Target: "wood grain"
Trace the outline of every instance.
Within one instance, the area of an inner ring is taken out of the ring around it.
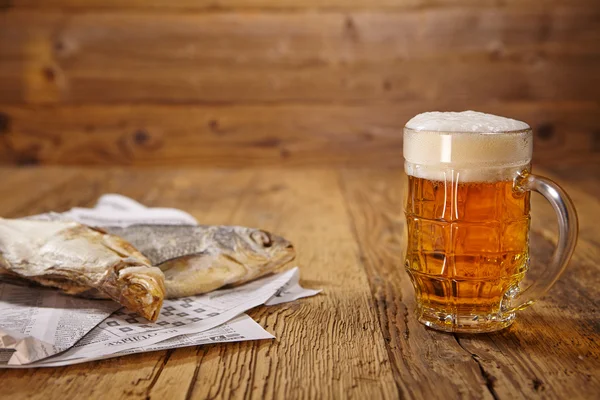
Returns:
[[[207,398],[216,387],[238,387],[249,398],[282,398],[291,393],[296,397],[340,397],[363,398],[373,392],[383,398],[393,398],[397,395],[382,339],[372,309],[373,305],[362,268],[358,266],[358,252],[348,228],[349,224],[335,174],[330,171],[298,171],[287,173],[279,171],[261,171],[256,173],[243,193],[235,198],[237,202],[231,222],[253,226],[259,226],[281,233],[297,245],[300,257],[297,261],[302,269],[303,278],[327,289],[326,295],[275,310],[267,316],[268,326],[275,330],[278,340],[274,343],[264,343],[257,347],[242,370],[249,371],[247,376],[222,375],[213,368],[213,363],[199,363],[198,377],[192,389],[192,398]],[[238,364],[236,355],[214,351],[213,356],[220,355],[224,362]],[[332,216],[325,225],[320,222],[323,214]],[[345,274],[344,284],[340,285],[339,274]],[[334,242],[336,246],[323,246]]]
[[[97,3],[72,0],[41,2],[21,0],[0,13],[0,164],[136,165],[192,165],[226,167],[278,165],[287,166],[402,166],[400,129],[411,116],[421,111],[475,109],[523,119],[531,124],[537,133],[535,160],[546,164],[558,159],[569,164],[599,161],[600,53],[600,9],[551,0],[542,4],[486,1],[478,6],[469,0],[457,0],[450,3],[415,1],[348,1],[276,2],[269,0],[180,1],[143,3],[135,1]]]
[[[390,357],[399,371],[420,369],[429,371],[427,376],[440,386],[460,382],[457,375],[463,378],[466,387],[477,390],[476,397],[509,398],[593,398],[600,388],[597,372],[600,349],[597,343],[598,327],[597,287],[599,283],[597,263],[593,263],[583,252],[596,252],[599,231],[589,223],[582,229],[579,247],[568,271],[546,297],[518,316],[517,322],[510,328],[499,333],[479,335],[452,335],[436,333],[419,327],[411,312],[414,306],[411,286],[399,261],[401,233],[403,228],[401,181],[403,177],[400,171],[345,171],[342,176],[352,220],[355,224],[354,232],[360,244],[372,290],[378,300],[381,326],[388,342],[400,344],[390,347]],[[535,196],[533,204],[532,270],[537,271],[546,265],[552,250],[552,241],[547,238],[555,218],[551,209]],[[567,185],[581,215],[589,215],[600,206],[597,200]],[[430,351],[421,344],[434,341],[430,336],[443,338],[444,342]],[[419,393],[426,393],[433,385],[420,379],[413,387],[419,386]],[[438,366],[447,364],[454,361],[452,375]],[[480,376],[467,372],[473,367],[470,363],[476,364]],[[440,377],[430,371],[444,371]]]
[[[277,336],[277,340],[195,347],[135,355],[69,367],[33,370],[0,370],[4,396],[8,398],[59,399],[71,397],[144,399],[239,398],[436,398],[452,396],[477,399],[561,398],[594,399],[600,388],[597,374],[599,358],[598,298],[600,285],[597,262],[600,257],[600,229],[593,218],[600,204],[577,180],[559,176],[539,168],[535,171],[561,182],[574,201],[581,219],[580,240],[569,269],[547,296],[521,314],[510,329],[490,335],[454,335],[437,332],[421,326],[413,316],[414,294],[400,263],[403,223],[401,210],[404,176],[402,170],[316,169],[143,169],[46,167],[42,168],[0,167],[0,216],[14,217],[78,206],[91,206],[100,194],[112,191],[130,196],[148,205],[179,207],[190,212],[205,224],[229,223],[260,226],[288,237],[300,251],[298,261],[305,286],[324,288],[323,295],[280,306],[258,308],[250,314]],[[541,270],[548,261],[556,238],[554,212],[540,197],[532,197],[532,273]]]
[[[202,102],[266,102],[289,101],[345,102],[390,100],[435,101],[444,96],[448,101],[519,100],[580,100],[596,101],[600,80],[596,72],[600,67],[600,53],[596,44],[600,39],[599,10],[558,8],[538,11],[503,9],[420,10],[402,13],[372,12],[343,13],[339,12],[262,14],[256,13],[193,14],[94,12],[71,14],[58,12],[8,11],[0,15],[1,58],[0,79],[5,89],[0,96],[0,103],[102,103],[125,102],[179,103]]]
[[[593,0],[442,0],[306,0],[302,1],[290,0],[180,0],[174,1],[164,0],[48,0],[3,0],[12,7],[60,8],[64,9],[115,9],[151,9],[188,10],[215,10],[246,9],[263,11],[268,10],[295,9],[340,9],[344,10],[365,9],[386,9],[399,10],[430,7],[454,7],[477,6],[481,7],[512,6],[529,8],[559,6],[593,6],[598,4]]]
[[[518,328],[525,327],[512,335],[503,335],[500,341],[494,336],[481,341],[470,338],[460,338],[460,343],[469,351],[475,354],[483,355],[480,360],[485,369],[491,371],[500,370],[512,382],[520,377],[523,388],[529,389],[531,396],[537,395],[546,398],[592,398],[592,393],[597,393],[600,386],[598,379],[598,349],[599,320],[597,299],[600,294],[597,261],[599,255],[597,239],[600,235],[600,228],[587,216],[594,214],[600,205],[597,198],[589,195],[577,185],[570,183],[570,179],[559,179],[543,169],[536,172],[554,179],[564,187],[576,205],[581,225],[577,248],[567,271],[544,298],[522,314]],[[532,272],[543,269],[549,261],[557,239],[556,217],[552,209],[541,196],[532,196],[532,241],[531,246]],[[521,396],[514,386],[503,385],[497,389],[510,397]],[[511,372],[502,367],[509,360],[518,360],[519,370]],[[536,347],[524,350],[517,345],[532,344]]]
[[[581,296],[588,296],[581,298],[582,303],[591,302],[600,297],[600,279],[597,273],[597,261],[600,256],[600,250],[598,240],[600,236],[600,229],[595,219],[588,216],[594,215],[600,207],[600,203],[597,196],[588,193],[584,185],[580,184],[575,176],[571,178],[557,175],[546,170],[537,171],[533,172],[551,178],[565,189],[574,203],[579,217],[579,237],[576,251],[573,257],[574,261],[563,279],[572,279],[575,284],[586,289],[569,293],[571,284],[564,286],[564,296],[574,296],[578,302]],[[552,245],[556,244],[558,237],[556,218],[553,210],[541,196],[535,195],[532,200],[532,205],[537,212],[532,222],[532,229],[540,235],[540,239]],[[561,285],[560,280],[556,287],[560,289]],[[580,172],[579,175],[585,175],[585,172]]]
[[[353,225],[353,231],[360,245],[362,262],[368,275],[372,293],[376,300],[380,323],[392,362],[397,384],[401,390],[402,398],[437,398],[442,393],[454,393],[457,397],[470,399],[490,398],[477,364],[460,346],[452,336],[426,329],[417,322],[412,313],[415,306],[412,285],[405,275],[401,261],[402,234],[404,223],[402,214],[402,182],[405,177],[400,170],[381,173],[362,173],[358,171],[345,171],[340,177]]]
[[[15,198],[25,198],[25,192],[6,192],[12,199],[0,212],[3,216],[17,216],[52,209],[65,209],[73,202],[89,206],[97,195],[104,192],[119,192],[133,197],[149,205],[171,206],[186,209],[204,223],[230,223],[260,226],[280,233],[292,240],[299,250],[299,263],[305,285],[323,288],[326,294],[289,304],[261,309],[252,314],[269,330],[276,334],[277,340],[180,349],[168,352],[163,351],[69,367],[43,370],[2,370],[3,394],[11,398],[63,398],[75,395],[84,398],[208,398],[279,398],[283,397],[358,398],[374,395],[381,398],[396,398],[398,394],[377,320],[365,273],[359,261],[357,245],[352,236],[336,173],[328,170],[262,171],[77,169],[73,178],[64,183],[65,168],[28,169],[37,172],[38,176],[56,184],[56,190],[41,194],[25,208],[14,208]],[[323,224],[322,216],[327,214],[327,224]]]
[[[583,191],[597,198],[600,198],[600,185],[597,183],[600,182],[600,169],[593,165],[583,164],[585,165],[574,165],[562,163],[557,163],[554,165],[549,165],[545,166],[545,171],[550,171],[557,180],[566,182],[576,186],[578,190]],[[600,135],[598,135],[596,140],[592,145],[592,147],[598,147],[600,144]]]
[[[166,351],[159,354],[155,353],[135,355],[126,360],[120,359],[96,362],[93,368],[86,364],[73,366],[68,368],[24,370],[0,370],[0,378],[6,391],[2,392],[2,397],[11,399],[40,398],[122,398],[135,394],[144,395],[144,385],[149,385],[162,369],[166,356]],[[84,170],[70,170],[62,168],[45,168],[43,172],[36,169],[11,169],[1,168],[0,173],[4,176],[11,176],[23,186],[16,186],[2,179],[0,186],[4,194],[0,202],[0,216],[5,217],[17,217],[55,210],[65,210],[77,205],[87,207],[92,206],[99,195],[107,191],[127,191],[130,195],[143,197],[139,189],[148,194],[148,186],[143,177],[138,186],[130,184],[131,174],[114,171]],[[41,183],[45,186],[43,191],[36,191]],[[114,181],[116,175],[126,180]]]
[[[469,109],[469,103],[383,103],[371,105],[239,105],[217,106],[92,106],[20,107],[0,106],[0,164],[140,165],[190,165],[232,167],[271,165],[306,166],[402,166],[402,127],[412,116],[431,109],[444,110]],[[513,117],[526,121],[533,127],[535,135],[535,161],[542,163],[579,163],[592,160],[600,162],[597,136],[600,131],[600,105],[596,103],[546,102],[525,102],[495,103],[489,102],[476,105],[479,110]]]

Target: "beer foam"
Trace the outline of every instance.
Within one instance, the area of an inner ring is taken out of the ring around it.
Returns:
[[[528,166],[531,161],[532,149],[532,135],[529,125],[521,121],[494,115],[470,111],[463,112],[430,112],[417,115],[406,124],[404,132],[404,152],[406,172],[410,175],[428,179],[445,180],[451,175],[460,174],[460,181],[490,181],[500,179],[512,179],[516,172]]]
[[[473,111],[465,111],[463,112],[428,112],[417,115],[407,122],[406,127],[407,128],[419,131],[444,132],[461,132],[480,133],[484,134],[509,132],[529,129],[531,127],[527,123],[514,119]]]

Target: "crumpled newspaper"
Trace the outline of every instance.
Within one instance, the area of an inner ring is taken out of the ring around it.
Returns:
[[[0,281],[0,367],[10,368],[45,367],[67,365],[128,354],[219,342],[266,339],[274,338],[243,312],[260,304],[274,305],[317,294],[319,290],[304,289],[299,284],[299,271],[297,267],[281,273],[265,277],[235,288],[215,291],[207,294],[177,299],[165,300],[159,319],[153,324],[111,301],[91,300],[67,296],[50,289],[18,286]],[[30,217],[38,219],[68,218],[92,226],[128,226],[134,224],[198,224],[192,216],[180,210],[168,208],[148,208],[133,200],[120,195],[110,194],[101,197],[94,208],[76,208],[61,214],[51,213]]]

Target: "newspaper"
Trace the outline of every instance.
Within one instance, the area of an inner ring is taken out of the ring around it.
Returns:
[[[159,319],[153,324],[110,301],[88,300],[65,296],[50,290],[16,286],[6,283],[0,284],[0,348],[0,367],[29,367],[66,365],[127,354],[222,341],[267,339],[273,337],[243,313],[249,309],[262,304],[273,305],[317,294],[318,290],[308,290],[300,287],[298,267],[288,271],[263,278],[235,288],[215,291],[208,294],[165,301]],[[103,195],[93,209],[75,208],[63,214],[50,213],[31,217],[38,219],[70,219],[95,226],[126,226],[139,223],[178,224],[197,224],[196,220],[190,215],[180,210],[164,208],[148,208],[122,195]]]
[[[11,356],[6,360],[10,364],[24,364],[45,358],[71,348],[77,341],[121,306],[113,301],[91,300],[67,296],[53,290],[18,286],[6,283],[0,283],[0,348],[12,350],[4,352],[5,356]]]
[[[105,359],[143,352],[148,352],[200,345],[231,342],[267,339],[272,339],[275,337],[266,331],[257,323],[245,313],[230,321],[219,326],[203,332],[180,335],[149,346],[141,347],[133,347],[119,352],[96,357],[82,358],[69,357],[61,355],[33,364],[22,366],[17,366],[17,368],[41,367],[53,367],[69,365],[96,360]]]
[[[64,213],[49,213],[27,217],[34,219],[49,220],[58,219],[62,220],[67,219],[79,222],[86,225],[101,227],[104,226],[118,226],[125,227],[138,224],[198,225],[197,220],[189,214],[181,210],[170,208],[150,208],[143,205],[130,198],[117,194],[106,194],[100,197],[94,208],[84,208],[76,207]]]

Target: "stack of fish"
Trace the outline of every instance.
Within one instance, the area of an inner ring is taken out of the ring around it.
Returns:
[[[45,221],[0,218],[0,277],[57,288],[70,295],[98,298],[110,298],[151,321],[157,320],[164,299],[189,296],[208,292],[226,285],[240,284],[282,269],[295,257],[295,251],[291,243],[266,231],[236,226],[168,225],[134,225],[127,227],[110,227],[96,228],[65,220]]]

